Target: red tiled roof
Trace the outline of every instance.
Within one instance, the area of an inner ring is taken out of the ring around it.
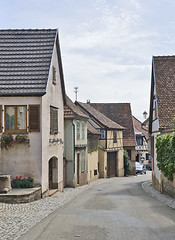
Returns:
[[[175,117],[175,56],[159,56],[155,57],[154,55],[153,60],[153,75],[154,83],[156,87],[156,91],[158,108],[159,128],[169,128],[173,126],[173,121]]]
[[[75,114],[76,115],[77,115],[81,117],[89,119],[87,118],[89,118],[88,115],[81,111],[81,109],[74,104],[68,96],[66,96],[66,106],[64,108],[64,117],[67,118],[73,118]]]
[[[124,146],[135,146],[136,144],[135,136],[134,131],[133,122],[132,118],[131,107],[129,103],[91,103],[89,104],[102,113],[113,121],[125,127],[124,131],[123,132],[123,142]]]
[[[87,124],[87,128],[88,132],[96,135],[100,135],[100,133],[88,120]]]
[[[97,109],[95,109],[95,108],[90,105],[92,104],[87,103],[77,102],[78,107],[79,106],[86,111],[86,113],[90,115],[90,117],[94,117],[97,121],[102,124],[104,128],[105,127],[112,129],[118,129],[123,130],[124,128],[124,127],[120,125],[111,119],[106,116],[106,115],[102,113]]]
[[[143,134],[141,135],[146,137],[144,138],[148,138],[148,128],[141,123],[143,122],[141,122],[136,118],[133,116],[133,121],[134,129],[135,133],[140,132]]]

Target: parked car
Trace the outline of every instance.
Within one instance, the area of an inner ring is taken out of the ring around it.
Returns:
[[[152,170],[152,165],[150,164],[148,165],[147,166],[147,170],[153,171]]]
[[[144,165],[138,162],[135,163],[136,169],[136,174],[139,173],[144,174],[142,173],[146,174],[146,167],[142,166]]]

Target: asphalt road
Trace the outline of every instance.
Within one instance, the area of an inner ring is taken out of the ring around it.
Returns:
[[[148,195],[142,190],[141,183],[151,178],[151,173],[147,171],[147,174],[134,177],[120,178],[112,178],[109,181],[98,186],[93,186],[89,189],[78,196],[68,204],[47,217],[21,237],[20,240],[54,240],[58,239],[63,240],[72,240],[76,239],[87,240],[149,240],[175,240],[175,210]]]

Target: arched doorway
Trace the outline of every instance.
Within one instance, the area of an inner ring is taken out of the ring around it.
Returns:
[[[58,159],[56,157],[52,157],[49,161],[49,190],[52,189],[58,189]]]

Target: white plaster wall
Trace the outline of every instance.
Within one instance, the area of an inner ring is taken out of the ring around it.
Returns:
[[[117,156],[118,160],[117,169],[117,176],[121,177],[124,176],[124,165],[123,156],[124,150],[122,149],[123,150],[119,150],[117,154],[119,154]]]
[[[73,186],[74,170],[74,144],[73,125],[72,120],[68,119],[65,119],[64,124],[64,156],[66,159],[66,182],[68,186]]]
[[[98,170],[98,150],[91,153],[88,153],[88,182],[94,181],[94,180],[98,179],[99,175]],[[97,175],[94,176],[94,170],[97,170]]]
[[[41,131],[37,132],[27,133],[30,143],[30,144],[25,143],[19,144],[15,144],[10,148],[8,148],[8,150],[0,148],[0,174],[8,174],[12,176],[12,177],[21,176],[26,176],[24,177],[33,176],[35,179],[35,183],[40,184],[41,184],[41,168],[42,164],[41,145],[41,140],[42,128]],[[5,105],[27,105],[27,109],[30,104],[37,104],[41,105],[41,97],[0,97],[0,102],[2,105],[4,110],[4,106]],[[4,125],[4,111],[3,112],[3,117],[2,115],[3,123],[3,127]],[[27,119],[27,127],[29,123]],[[41,124],[42,123],[42,119],[40,119]],[[27,111],[27,115],[28,117],[28,113]]]
[[[46,89],[47,93],[42,97],[42,130],[43,128],[42,137],[42,184],[43,188],[42,191],[45,192],[48,188],[48,175],[49,168],[48,163],[50,158],[54,157],[58,158],[58,185],[60,190],[62,190],[63,186],[63,153],[64,145],[59,142],[60,143],[49,143],[49,139],[60,139],[64,142],[64,106],[62,92],[60,77],[58,65],[58,61],[57,57],[56,46],[55,46],[52,58],[52,63],[50,69],[48,84]],[[58,134],[50,135],[50,106],[54,106],[54,107],[58,108]],[[56,70],[56,84],[55,86],[52,82],[52,67],[54,66]]]

